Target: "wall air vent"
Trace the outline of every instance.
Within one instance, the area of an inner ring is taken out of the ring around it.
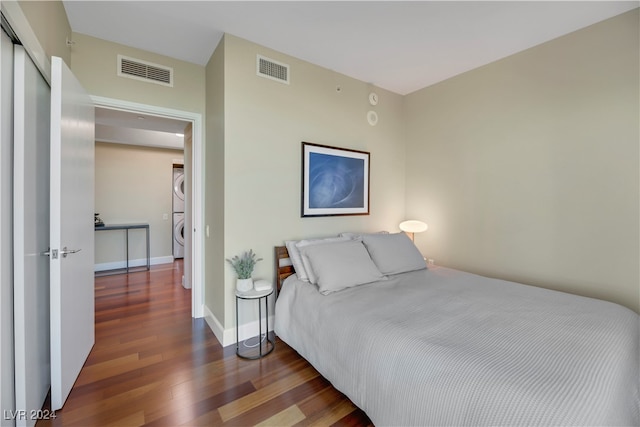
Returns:
[[[128,57],[122,55],[118,55],[118,76],[131,78],[161,85],[173,87],[173,68],[156,64],[141,60]]]
[[[260,55],[257,55],[257,75],[263,77],[267,78],[283,83],[289,84],[289,65],[278,62]]]

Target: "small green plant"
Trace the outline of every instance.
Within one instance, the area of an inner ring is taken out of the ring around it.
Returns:
[[[247,252],[245,252],[239,257],[236,255],[230,259],[226,259],[227,263],[228,261],[234,269],[239,279],[247,279],[251,278],[254,267],[257,262],[262,260],[262,258],[256,258],[257,255],[251,249]]]

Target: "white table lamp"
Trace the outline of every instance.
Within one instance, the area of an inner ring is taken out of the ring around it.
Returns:
[[[420,233],[425,231],[428,229],[428,225],[423,222],[415,220],[408,220],[399,224],[399,228],[404,232],[410,237],[413,242],[414,240],[414,233]]]

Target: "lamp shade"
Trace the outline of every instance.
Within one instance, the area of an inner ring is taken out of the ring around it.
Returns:
[[[420,233],[425,231],[428,229],[428,225],[423,222],[415,220],[408,220],[399,224],[399,228],[403,231],[409,233]]]

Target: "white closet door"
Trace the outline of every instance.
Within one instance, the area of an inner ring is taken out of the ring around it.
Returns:
[[[16,425],[34,426],[36,421],[33,411],[41,409],[50,385],[49,320],[49,257],[41,255],[48,250],[49,238],[49,147],[50,93],[49,86],[21,46],[14,45],[14,155],[13,206],[14,234],[13,238],[14,260],[14,320]]]
[[[51,94],[51,155],[50,194],[51,198],[50,221],[50,240],[52,250],[57,250],[57,257],[52,254],[50,267],[51,291],[51,402],[53,410],[60,409],[64,404],[79,374],[94,343],[94,144],[94,106],[89,96],[61,58],[52,56]]]
[[[13,174],[13,44],[9,38],[4,32],[0,30],[0,172],[0,233],[0,380],[0,408],[11,411],[15,410],[14,388],[13,299],[13,240],[12,236],[13,218],[12,198]],[[15,421],[11,419],[1,419],[0,424],[4,427],[9,427],[15,425]]]

